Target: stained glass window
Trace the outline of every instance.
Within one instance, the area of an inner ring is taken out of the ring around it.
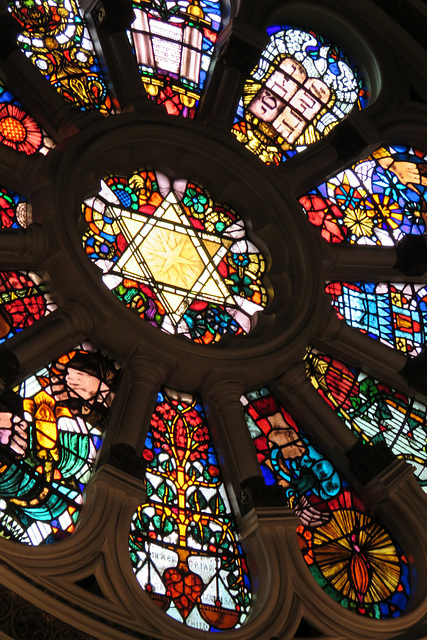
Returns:
[[[113,398],[117,368],[109,358],[85,344],[66,354],[25,380],[11,391],[3,395],[0,404],[0,536],[30,545],[56,542],[67,537],[74,531],[83,503],[83,492],[101,444],[106,417]]]
[[[40,127],[36,121],[24,108],[21,104],[5,86],[0,81],[0,142],[6,146],[29,155],[38,152],[45,154],[54,146],[54,142]]]
[[[342,50],[319,34],[294,27],[277,25],[269,27],[270,42],[264,51],[259,62],[246,82],[232,131],[239,141],[268,164],[279,164],[329,133],[355,106],[362,108],[367,104],[368,92],[360,73]]]
[[[165,174],[142,169],[129,177],[110,175],[101,184],[101,189],[97,197],[86,200],[83,209],[89,228],[82,239],[87,255],[103,272],[103,281],[126,306],[133,308],[149,323],[165,332],[183,335],[199,343],[217,342],[226,332],[238,336],[248,334],[253,324],[252,315],[267,305],[267,294],[262,282],[265,266],[265,259],[257,247],[247,237],[244,223],[231,207],[215,202],[207,190],[193,181],[181,179],[172,182]]]
[[[421,352],[426,342],[427,302],[427,291],[425,285],[405,283],[342,282],[334,282],[326,284],[326,291],[332,298],[332,303],[336,310],[339,318],[344,320],[351,326],[370,336],[411,356],[416,356]]]
[[[220,2],[216,0],[133,0],[135,17],[129,35],[138,64],[141,78],[148,95],[159,104],[163,104],[169,114],[193,118],[204,87],[221,21],[221,13]]]
[[[411,463],[414,468],[414,472],[422,487],[427,487],[427,456],[426,452],[427,430],[427,406],[420,402],[366,374],[359,369],[350,366],[335,358],[311,348],[306,357],[307,375],[314,387],[324,399],[338,414],[349,428],[366,443],[384,441],[395,455]]]
[[[32,221],[32,217],[31,206],[26,201],[24,197],[0,185],[0,229],[9,228],[15,229],[16,228],[27,227]]]
[[[326,181],[300,198],[300,202],[311,223],[319,228],[324,239],[332,243],[347,242],[353,244],[393,245],[407,234],[421,235],[425,232],[425,218],[427,211],[427,156],[424,152],[404,146],[380,147],[370,156]]]
[[[266,483],[281,485],[285,490],[287,502],[301,519],[301,524],[297,529],[300,546],[305,560],[313,576],[328,595],[343,606],[361,615],[374,618],[399,617],[408,605],[411,588],[408,560],[393,537],[368,510],[364,503],[328,458],[322,454],[279,401],[266,387],[242,397],[246,419]]]
[[[0,271],[0,343],[6,340],[47,315],[56,308],[46,286],[37,272],[15,271]]]
[[[102,114],[107,115],[112,112],[112,103],[88,29],[76,0],[9,0],[9,6],[13,15],[21,26],[21,32],[18,39],[21,49],[64,99],[80,110],[98,109]]]
[[[158,396],[143,454],[147,464],[146,484],[149,502],[139,506],[133,518],[129,538],[129,548],[133,569],[140,585],[168,615],[194,628],[207,631],[219,631],[241,627],[248,614],[251,597],[249,576],[219,465],[199,398],[165,389]]]

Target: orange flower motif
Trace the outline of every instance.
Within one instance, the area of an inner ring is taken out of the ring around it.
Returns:
[[[16,150],[30,155],[38,151],[41,145],[43,137],[42,132],[35,120],[22,109],[12,104],[0,104],[0,142]]]

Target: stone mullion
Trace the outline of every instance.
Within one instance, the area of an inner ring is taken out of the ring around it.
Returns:
[[[113,412],[110,422],[116,422],[115,413],[117,417],[117,423],[111,436],[107,435],[105,447],[121,444],[133,447],[137,456],[141,455],[144,447],[146,436],[150,427],[151,418],[155,405],[158,393],[167,375],[167,366],[146,356],[136,353],[130,357],[123,367],[122,378],[122,388],[128,389],[126,397],[120,396],[119,390],[118,410]]]
[[[217,49],[218,55],[207,90],[203,99],[198,117],[229,130],[232,126],[239,100],[243,92],[244,83],[253,68],[257,63],[269,39],[264,30],[260,31],[246,25],[236,19],[229,23],[219,36],[217,43]]]
[[[337,318],[335,311],[331,309],[330,323],[320,335],[313,339],[314,346],[332,356],[342,360],[347,364],[361,366],[383,382],[399,387],[405,387],[404,381],[400,374],[408,360],[404,353],[368,336],[357,329],[350,326],[344,321]]]
[[[384,499],[402,484],[415,481],[410,465],[399,459],[384,445],[376,444],[366,445],[352,432],[320,396],[305,376],[304,365],[300,364],[291,369],[272,385],[272,389],[285,398],[285,406],[294,418],[302,421],[302,427],[310,438],[314,434],[313,444],[319,443],[320,451],[333,462],[346,479],[351,482],[370,508]]]
[[[333,459],[336,455],[344,461],[344,453],[357,443],[358,439],[345,425],[332,409],[313,387],[305,374],[305,363],[298,363],[279,378],[271,385],[271,389],[285,399],[285,406],[296,420],[302,419],[304,430],[310,438],[314,434],[314,441],[321,443],[323,453]]]
[[[208,416],[214,441],[217,435],[219,458],[224,457],[225,475],[233,487],[233,492],[239,503],[239,507],[243,513],[253,506],[251,496],[247,491],[248,487],[254,483],[257,488],[264,486],[262,474],[244,416],[243,409],[240,399],[243,392],[243,385],[239,380],[227,379],[225,374],[225,379],[206,384],[202,390],[202,399],[208,407]],[[242,500],[252,504],[242,504]],[[232,500],[235,496],[230,496]],[[234,507],[238,507],[235,502]]]
[[[101,46],[121,108],[127,110],[146,108],[150,108],[152,104],[144,88],[139,72],[136,60],[126,33],[129,29],[134,19],[132,4],[129,0],[99,0],[92,8],[88,20],[89,26],[92,22],[97,32]],[[93,4],[86,1],[82,2],[83,6]]]
[[[46,247],[46,239],[42,228],[38,225],[34,224],[25,229],[0,229],[0,270],[17,269],[35,269],[40,262],[45,253]]]
[[[93,327],[93,318],[88,309],[77,301],[71,301],[60,310],[53,312],[19,335],[14,337],[12,342],[6,342],[0,348],[0,388],[6,388],[34,373],[51,361],[76,347],[79,343],[90,335]]]

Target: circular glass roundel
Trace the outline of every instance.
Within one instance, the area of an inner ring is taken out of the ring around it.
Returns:
[[[99,195],[84,201],[83,210],[88,227],[82,238],[87,255],[103,273],[103,282],[127,307],[135,309],[145,321],[167,333],[184,335],[196,342],[206,344],[218,342],[226,333],[238,336],[247,335],[254,323],[254,314],[267,305],[267,293],[262,281],[265,270],[265,258],[255,244],[248,239],[244,222],[232,208],[214,201],[208,191],[199,184],[189,179],[172,180],[162,173],[144,168],[127,177],[112,174],[102,180]]]

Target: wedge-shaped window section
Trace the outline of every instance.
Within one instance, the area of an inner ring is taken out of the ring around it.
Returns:
[[[158,396],[143,454],[147,464],[146,474],[148,502],[139,507],[133,518],[130,531],[129,548],[133,569],[140,585],[159,606],[171,617],[191,627],[206,631],[222,631],[240,628],[248,615],[251,598],[251,589],[248,571],[216,455],[200,400],[196,397],[164,389]]]
[[[163,104],[169,114],[194,118],[205,83],[221,22],[221,13],[220,2],[215,0],[181,0],[177,1],[155,0],[133,0],[135,19],[129,32],[129,37],[134,50],[141,78],[148,95],[159,104]]]
[[[289,26],[271,26],[268,30],[270,41],[259,62],[245,83],[243,96],[240,101],[234,125],[232,130],[237,139],[266,163],[278,165],[328,134],[354,107],[363,108],[367,102],[368,92],[361,74],[342,50],[318,33]]]
[[[112,112],[112,104],[94,47],[82,13],[76,0],[9,0],[9,8],[22,28],[18,40],[22,50],[25,54],[65,100],[81,111],[96,109],[106,116]]]
[[[265,481],[269,485],[277,484],[284,487],[288,504],[302,520],[297,530],[300,546],[305,560],[314,578],[329,596],[346,608],[360,615],[380,619],[400,616],[407,608],[411,591],[410,571],[407,558],[394,538],[368,509],[352,487],[295,421],[280,401],[266,387],[242,397],[248,427],[255,446]]]
[[[359,369],[350,366],[337,359],[311,348],[306,355],[306,371],[310,381],[314,387],[325,400],[337,413],[347,426],[366,443],[385,442],[395,455],[409,462],[415,467],[414,472],[424,490],[427,490],[427,458],[426,449],[427,427],[427,407],[422,403],[366,374]]]
[[[373,154],[318,186],[299,200],[311,223],[320,229],[322,237],[329,242],[388,246],[396,244],[407,234],[421,235],[425,232],[425,218],[427,211],[427,156],[425,152],[402,146],[379,147]]]
[[[345,320],[347,324],[372,337],[411,356],[420,354],[427,340],[427,290],[424,284],[395,283],[351,282],[333,281],[327,284],[325,290],[331,297],[339,318]]]
[[[113,399],[117,370],[115,363],[86,344],[66,354],[25,380],[10,392],[3,394],[0,405],[0,536],[31,545],[56,542],[71,535],[75,528],[83,502],[83,492],[92,470],[96,454],[100,447],[107,414]]]

